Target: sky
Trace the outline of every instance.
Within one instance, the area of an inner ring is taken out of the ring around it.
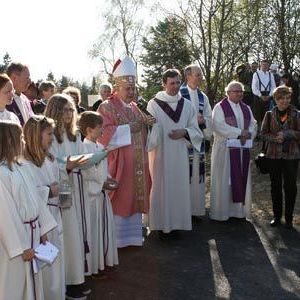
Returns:
[[[60,78],[65,75],[75,80],[84,81],[91,85],[92,76],[97,76],[101,69],[100,63],[88,57],[88,52],[92,46],[104,29],[104,21],[102,15],[106,7],[108,1],[102,0],[86,0],[82,1],[66,0],[10,0],[1,2],[1,23],[8,26],[2,25],[0,44],[0,60],[1,64],[5,53],[8,52],[13,61],[17,61],[27,64],[30,70],[32,80],[46,79],[48,73],[52,72],[55,78]],[[148,3],[153,1],[147,0]]]
[[[88,58],[88,51],[92,46],[101,32],[104,24],[101,20],[101,14],[105,7],[105,0],[86,0],[82,1],[66,0],[53,0],[49,1],[41,0],[11,0],[1,2],[1,16],[0,18],[2,25],[0,44],[0,62],[7,51],[14,61],[19,61],[28,65],[33,80],[44,79],[51,70],[54,74],[55,78],[59,78],[63,74],[76,80],[85,81],[91,80],[91,77],[99,72],[100,66],[97,66],[97,62]]]

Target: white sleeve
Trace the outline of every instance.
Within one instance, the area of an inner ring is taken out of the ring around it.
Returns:
[[[190,105],[190,113],[186,129],[188,133],[190,140],[190,142],[196,150],[200,152],[201,144],[203,139],[203,135],[199,128],[197,120],[197,113],[198,113],[194,107],[191,104],[189,100],[185,100],[185,105],[188,104]]]
[[[204,136],[207,140],[211,140],[210,139],[212,135],[212,112],[211,105],[210,105],[208,97],[204,94],[204,101],[203,116],[205,120],[205,123],[206,127],[203,131]]]
[[[259,87],[259,82],[257,74],[257,73],[256,71],[253,75],[252,82],[252,93],[257,96],[260,97],[261,95],[261,93]]]
[[[27,236],[24,230],[24,226],[20,217],[17,211],[13,200],[11,194],[7,189],[4,183],[0,180],[1,205],[0,206],[0,240],[9,257],[12,258],[22,254],[24,250],[28,248],[22,243],[22,239],[19,235]]]
[[[214,108],[212,112],[212,127],[213,131],[217,133],[219,135],[225,138],[232,138],[230,139],[236,138],[241,135],[242,130],[239,128],[232,126],[228,125],[225,121],[225,116],[220,104],[217,104]]]

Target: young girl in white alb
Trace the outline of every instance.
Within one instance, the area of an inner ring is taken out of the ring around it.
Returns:
[[[39,300],[44,299],[42,283],[42,272],[34,272],[33,262],[36,247],[41,243],[45,243],[47,239],[46,234],[57,225],[45,204],[47,200],[37,189],[31,173],[31,168],[28,164],[20,162],[20,157],[22,153],[23,143],[22,130],[19,124],[8,122],[0,122],[0,299],[27,300]]]
[[[48,151],[52,143],[53,139],[54,121],[41,115],[30,117],[24,126],[25,149],[24,156],[28,163],[31,165],[34,178],[34,182],[38,188],[45,187],[48,191],[47,207],[58,224],[57,228],[48,234],[48,240],[60,250],[59,255],[51,266],[46,266],[42,269],[43,277],[43,287],[45,300],[65,300],[65,279],[63,255],[63,230],[62,225],[61,212],[58,201],[59,189],[58,185],[59,177],[59,170],[58,165],[54,157]]]
[[[49,152],[59,160],[60,178],[60,183],[64,182],[70,186],[72,190],[72,205],[68,208],[62,208],[62,216],[64,235],[65,269],[66,275],[66,299],[84,299],[85,296],[91,292],[85,283],[84,274],[90,274],[90,267],[87,263],[89,254],[90,228],[89,205],[80,168],[87,162],[81,155],[78,159],[72,160],[68,156],[83,154],[84,150],[80,135],[76,127],[77,115],[74,103],[71,97],[65,94],[54,94],[48,101],[45,112],[46,116],[53,119],[56,124],[54,131],[54,139]]]

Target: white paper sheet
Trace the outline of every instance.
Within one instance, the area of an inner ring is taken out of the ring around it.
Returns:
[[[228,147],[237,148],[252,148],[253,146],[253,141],[251,139],[247,139],[245,144],[243,145],[241,145],[241,143],[240,139],[228,139],[226,143],[227,148]]]
[[[125,125],[119,125],[116,130],[109,143],[107,149],[110,150],[114,150],[114,149],[126,146],[131,145],[131,137],[130,126],[127,124],[123,124]]]

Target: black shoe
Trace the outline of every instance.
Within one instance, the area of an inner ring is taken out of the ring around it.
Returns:
[[[82,293],[81,289],[81,285],[67,285],[66,293],[65,298],[69,300],[86,300],[87,298],[87,296]]]
[[[289,229],[293,229],[293,225],[292,222],[286,222],[285,224],[285,228]]]
[[[274,220],[271,221],[270,224],[271,227],[275,227],[281,225],[281,221],[279,220],[274,219]]]
[[[87,296],[88,295],[91,293],[91,290],[88,284],[86,283],[88,282],[85,282],[80,285],[80,290],[82,293],[82,294]]]
[[[159,233],[159,239],[162,240],[169,240],[171,236],[170,233],[166,233],[162,231],[159,231],[158,235]]]
[[[192,223],[194,224],[198,224],[202,223],[202,218],[199,216],[192,216]]]

